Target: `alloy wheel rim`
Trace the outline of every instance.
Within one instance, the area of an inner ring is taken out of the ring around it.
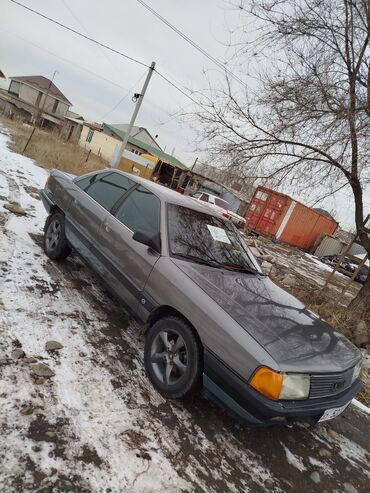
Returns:
[[[167,329],[159,332],[152,342],[150,358],[150,363],[154,373],[159,381],[169,386],[174,385],[180,381],[186,372],[188,361],[188,353],[184,338],[175,330]]]
[[[50,223],[50,224],[47,231],[46,238],[46,245],[49,251],[50,250],[54,250],[56,247],[59,241],[61,233],[61,225],[59,221],[55,220]]]

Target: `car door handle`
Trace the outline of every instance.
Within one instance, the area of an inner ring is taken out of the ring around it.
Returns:
[[[110,232],[110,229],[108,225],[105,225],[104,228],[106,232]]]

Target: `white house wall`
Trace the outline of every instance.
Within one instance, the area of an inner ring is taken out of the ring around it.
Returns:
[[[114,150],[118,144],[121,144],[121,141],[106,134],[97,130],[93,131],[93,135],[90,142],[86,140],[89,134],[90,128],[86,126],[83,126],[79,142],[79,145],[99,156],[108,161],[110,161],[113,154]]]

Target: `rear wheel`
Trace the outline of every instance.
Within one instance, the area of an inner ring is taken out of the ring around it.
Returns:
[[[200,389],[201,385],[202,371],[202,348],[199,339],[192,328],[183,319],[176,317],[170,316],[161,319],[154,324],[149,330],[146,338],[144,355],[146,372],[152,384],[164,397],[174,399],[184,399],[190,396]]]
[[[49,258],[54,260],[58,260],[66,258],[71,252],[71,248],[68,244],[65,234],[65,230],[64,215],[58,212],[53,214],[52,216],[48,217],[45,228],[44,239],[44,249]]]

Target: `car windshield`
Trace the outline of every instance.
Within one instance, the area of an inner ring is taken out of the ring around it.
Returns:
[[[262,274],[259,264],[249,251],[242,238],[231,223],[220,218],[182,206],[168,204],[169,245],[171,255],[216,267]]]

